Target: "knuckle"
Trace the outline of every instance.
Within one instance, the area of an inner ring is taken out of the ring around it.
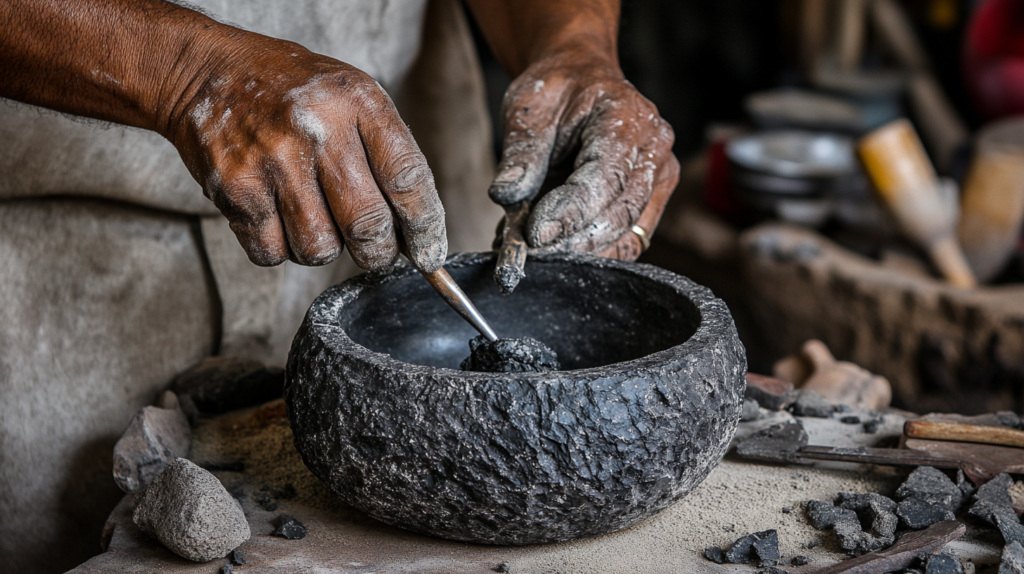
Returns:
[[[394,168],[388,171],[393,174],[390,182],[391,191],[400,195],[412,194],[429,190],[434,188],[434,181],[432,173],[425,161],[419,154],[408,153],[395,158],[393,164]]]
[[[387,239],[393,232],[393,220],[390,212],[386,207],[364,209],[343,227],[343,233],[348,240],[361,244],[379,243]]]

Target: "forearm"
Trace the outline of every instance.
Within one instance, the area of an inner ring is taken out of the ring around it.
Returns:
[[[236,38],[245,32],[220,24],[202,14],[162,0],[0,0],[0,19],[4,32],[0,38],[0,96],[64,112],[153,130],[166,135],[171,118],[180,101],[199,88],[193,79],[203,77],[219,64],[211,53],[229,53]]]
[[[515,78],[531,64],[549,55],[569,51],[586,55],[617,67],[617,38],[620,1],[616,0],[468,0],[468,4],[497,58],[509,75]]]

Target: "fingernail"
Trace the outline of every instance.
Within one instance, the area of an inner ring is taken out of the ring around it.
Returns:
[[[495,177],[494,182],[496,184],[510,184],[519,181],[525,173],[525,169],[520,166],[512,166],[503,170]]]
[[[543,223],[538,229],[538,239],[541,244],[546,244],[560,237],[563,231],[563,227],[561,223],[557,221]]]

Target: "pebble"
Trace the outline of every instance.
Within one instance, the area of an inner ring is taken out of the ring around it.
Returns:
[[[925,565],[924,574],[964,574],[964,570],[960,561],[950,553],[932,554],[926,558]]]
[[[998,574],[1024,574],[1024,547],[1018,542],[1014,542],[1005,546],[1002,553],[1001,562],[999,567]]]
[[[726,561],[735,564],[752,562],[756,558],[763,560],[778,560],[780,556],[777,531],[773,529],[747,535],[737,540],[724,555]]]
[[[510,564],[507,562],[502,562],[495,568],[495,572],[506,574],[510,572],[511,570]]]
[[[799,555],[794,557],[790,561],[792,565],[797,566],[801,566],[806,565],[813,562],[813,558],[803,555]]]
[[[151,484],[136,496],[133,522],[143,531],[153,536],[169,549],[182,557],[197,562],[204,562],[224,556],[250,538],[250,529],[240,505],[213,475],[185,459],[178,458]]]
[[[740,419],[741,422],[748,422],[755,421],[761,418],[760,406],[756,400],[750,399],[744,399]]]
[[[307,528],[297,520],[289,515],[281,514],[277,519],[277,526],[271,535],[291,540],[301,539],[305,537],[307,532]]]
[[[713,546],[704,549],[703,555],[705,558],[716,563],[721,564],[725,564],[725,559],[724,552],[721,547]]]
[[[236,549],[231,552],[230,559],[232,564],[237,565],[243,565],[248,563],[248,556],[242,551]]]
[[[820,418],[830,418],[835,409],[834,405],[826,400],[817,393],[809,390],[801,390],[797,392],[796,399],[791,408],[794,415],[798,416]]]

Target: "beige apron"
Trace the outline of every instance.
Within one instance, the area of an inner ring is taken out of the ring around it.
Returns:
[[[98,552],[102,523],[120,495],[111,478],[111,449],[133,413],[153,400],[175,375],[211,353],[244,354],[272,363],[283,363],[292,335],[311,300],[327,286],[357,271],[347,256],[327,267],[307,268],[289,264],[267,269],[251,265],[221,216],[201,192],[170,144],[151,132],[75,120],[29,106],[0,102],[0,563],[13,572],[60,572]],[[450,250],[487,249],[500,211],[488,202],[485,191],[493,168],[482,81],[464,15],[454,0],[349,0],[202,0],[195,3],[215,17],[253,31],[291,40],[359,67],[377,79],[391,93],[431,164],[448,216]]]

